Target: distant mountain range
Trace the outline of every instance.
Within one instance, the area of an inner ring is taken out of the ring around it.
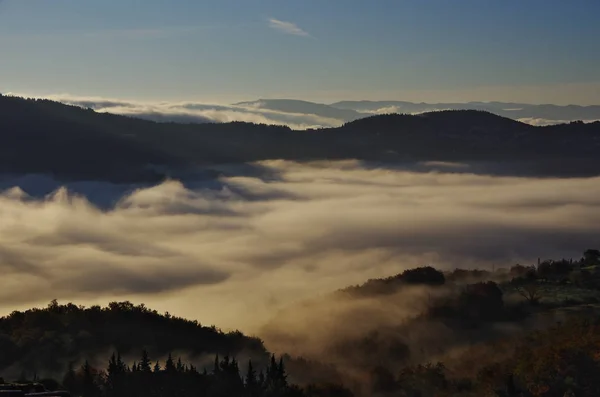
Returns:
[[[461,110],[433,112],[416,115],[379,115],[356,119],[336,128],[294,130],[288,127],[238,122],[224,123],[162,123],[105,113],[51,101],[0,96],[0,173],[48,173],[70,179],[97,179],[121,181],[136,181],[163,177],[147,169],[149,164],[179,167],[225,163],[251,162],[269,159],[305,160],[322,159],[357,159],[361,160],[410,163],[428,161],[520,163],[541,171],[551,169],[553,174],[573,167],[578,173],[595,174],[599,171],[600,122],[586,123],[577,122],[543,127],[538,127],[480,110]],[[277,106],[281,109],[304,111],[318,111],[312,103],[293,101],[262,101],[252,106]],[[325,112],[327,105],[322,105],[324,118],[334,114]],[[338,109],[334,112],[355,111]]]
[[[312,114],[324,117],[341,119],[347,122],[362,118],[367,115],[396,113],[405,114],[415,114],[443,110],[484,110],[504,117],[536,124],[550,124],[576,120],[589,121],[595,121],[600,120],[600,105],[586,106],[573,105],[563,106],[548,104],[531,104],[500,102],[437,103],[417,103],[402,101],[343,101],[330,104],[321,104],[297,100],[281,99],[261,99],[253,102],[242,102],[235,105],[293,113]]]
[[[264,109],[278,111],[287,113],[306,114],[316,115],[322,117],[342,120],[346,122],[355,120],[366,116],[355,109],[349,108],[338,108],[333,105],[320,104],[306,101],[286,99],[271,99],[269,100],[260,100],[248,102],[242,102],[234,104],[236,106]]]

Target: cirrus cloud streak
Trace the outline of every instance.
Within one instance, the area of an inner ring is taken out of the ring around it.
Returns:
[[[270,18],[268,21],[271,28],[287,34],[306,37],[310,37],[310,34],[297,26],[297,25],[291,22],[283,21],[274,18]]]

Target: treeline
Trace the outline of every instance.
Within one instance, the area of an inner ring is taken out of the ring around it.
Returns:
[[[592,287],[596,285],[596,267],[600,265],[600,249],[587,249],[580,259],[539,260],[537,265],[525,265],[517,264],[509,268],[500,268],[490,271],[479,269],[465,269],[459,268],[449,271],[442,271],[430,266],[408,269],[396,275],[384,278],[368,279],[365,283],[344,288],[338,292],[358,296],[372,296],[390,294],[405,286],[418,285],[432,287],[443,286],[449,284],[465,284],[490,281],[495,281],[500,283],[530,280],[559,281],[563,283],[569,283],[585,285]]]
[[[419,397],[471,397],[488,396],[511,397],[596,397],[600,394],[600,321],[597,317],[569,320],[544,331],[533,332],[525,337],[503,339],[481,346],[473,346],[454,360],[472,364],[473,369],[454,365],[450,368],[439,362],[408,366],[396,371],[380,365],[361,375],[359,384],[354,383],[352,390],[340,384],[325,382],[302,387],[290,383],[284,362],[273,355],[265,368],[255,367],[250,360],[244,366],[231,357],[216,357],[210,368],[198,368],[169,356],[164,363],[152,361],[145,351],[138,360],[131,365],[126,364],[117,353],[111,356],[105,369],[99,369],[86,362],[78,368],[70,367],[61,383],[48,379],[40,381],[49,390],[69,390],[73,396],[92,397],[123,397],[127,396],[180,397],[194,396],[245,397],[342,397],[365,396],[394,397],[398,396]]]
[[[573,392],[575,396],[595,396],[598,391],[594,371],[600,370],[600,325],[597,311],[581,312],[586,321],[568,321],[558,327],[528,336],[496,341],[497,335],[488,331],[501,323],[518,328],[523,319],[535,313],[563,306],[573,306],[594,302],[575,300],[567,295],[574,291],[600,291],[600,251],[590,248],[577,260],[540,260],[537,265],[512,267],[489,272],[459,269],[443,272],[430,266],[407,270],[396,276],[375,280],[337,292],[348,299],[364,297],[383,299],[388,304],[397,297],[392,293],[407,286],[435,292],[417,317],[400,321],[348,338],[341,334],[332,337],[332,348],[324,347],[323,355],[310,361],[285,356],[278,360],[268,352],[260,339],[246,336],[239,332],[223,332],[218,329],[127,302],[113,302],[106,307],[94,306],[87,308],[53,301],[45,308],[12,313],[0,319],[0,374],[7,379],[41,377],[59,379],[55,387],[63,386],[85,396],[155,395],[248,396],[351,396],[350,391],[360,396],[477,396],[486,395],[563,397],[560,393]],[[416,361],[414,355],[421,346],[413,346],[405,335],[415,323],[424,330],[432,323],[443,323],[445,331],[467,336],[461,340],[461,348],[477,339],[480,349],[455,359],[473,365],[470,373],[456,371],[457,363],[424,363],[439,354]],[[546,291],[549,287],[561,290],[564,296],[557,304],[546,303]],[[95,361],[112,350],[119,351],[107,363]],[[170,352],[185,352],[187,363],[171,356]],[[80,367],[67,367],[67,363],[80,363],[86,358],[90,359]],[[169,357],[165,362],[157,362],[150,359]],[[344,366],[329,366],[335,362]]]
[[[69,391],[73,396],[92,397],[182,397],[193,396],[216,397],[311,397],[330,396],[351,397],[354,393],[340,385],[327,382],[318,385],[312,384],[303,388],[289,382],[283,358],[278,359],[272,354],[269,364],[264,369],[257,369],[250,359],[241,370],[241,364],[234,358],[215,356],[214,363],[210,369],[204,367],[200,369],[191,364],[186,364],[179,357],[176,361],[170,354],[163,364],[150,359],[148,352],[144,350],[138,362],[128,365],[118,353],[113,353],[105,369],[96,368],[86,360],[78,369],[71,364],[61,382],[51,379],[38,380],[35,376],[31,383],[23,377],[13,384],[6,384],[5,389],[16,389],[40,391],[40,386],[47,391]]]
[[[17,374],[24,369],[42,375],[55,375],[63,373],[66,369],[66,363],[79,360],[83,357],[101,357],[111,350],[116,349],[123,354],[137,354],[141,348],[148,347],[152,355],[165,357],[171,351],[186,351],[192,357],[217,354],[230,354],[239,356],[242,352],[256,361],[266,363],[269,357],[261,339],[247,336],[238,331],[230,332],[223,332],[214,326],[205,326],[196,321],[189,320],[152,310],[141,304],[136,306],[130,302],[112,302],[107,307],[93,306],[87,308],[70,303],[62,305],[54,300],[45,308],[14,312],[0,319],[0,373],[9,370]]]
[[[357,296],[384,295],[396,292],[400,287],[410,285],[416,285],[439,286],[444,285],[446,281],[446,277],[444,273],[430,266],[426,266],[407,270],[397,275],[385,278],[371,279],[360,285],[351,286],[343,289],[339,292]]]
[[[309,386],[303,389],[289,382],[283,359],[272,356],[266,368],[257,368],[250,359],[242,368],[240,363],[234,358],[216,356],[212,368],[198,368],[191,364],[183,363],[180,358],[176,360],[170,355],[162,365],[157,361],[153,362],[145,350],[138,361],[131,365],[126,364],[118,353],[112,355],[105,370],[96,369],[86,361],[79,369],[70,368],[62,381],[62,386],[75,396],[96,397],[145,397],[149,396],[162,397],[196,396],[217,397],[245,396],[250,397],[302,397],[330,395],[343,396],[352,396],[351,392],[341,386],[333,385]]]

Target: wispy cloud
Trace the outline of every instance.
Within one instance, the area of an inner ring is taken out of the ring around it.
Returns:
[[[311,35],[293,23],[279,20],[272,18],[268,19],[270,27],[284,33],[299,36],[310,37]]]

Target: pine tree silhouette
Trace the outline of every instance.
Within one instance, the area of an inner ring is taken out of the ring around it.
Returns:
[[[252,364],[252,360],[249,360],[247,369],[244,381],[246,393],[247,397],[256,397],[260,396],[261,392],[261,386],[259,383],[256,372]]]
[[[173,360],[171,353],[169,353],[168,357],[165,363],[165,371],[168,373],[173,373],[177,371],[176,367]]]
[[[142,358],[139,364],[138,369],[140,371],[146,373],[150,373],[152,370],[151,366],[151,362],[149,358],[147,350],[144,349],[142,353]]]

